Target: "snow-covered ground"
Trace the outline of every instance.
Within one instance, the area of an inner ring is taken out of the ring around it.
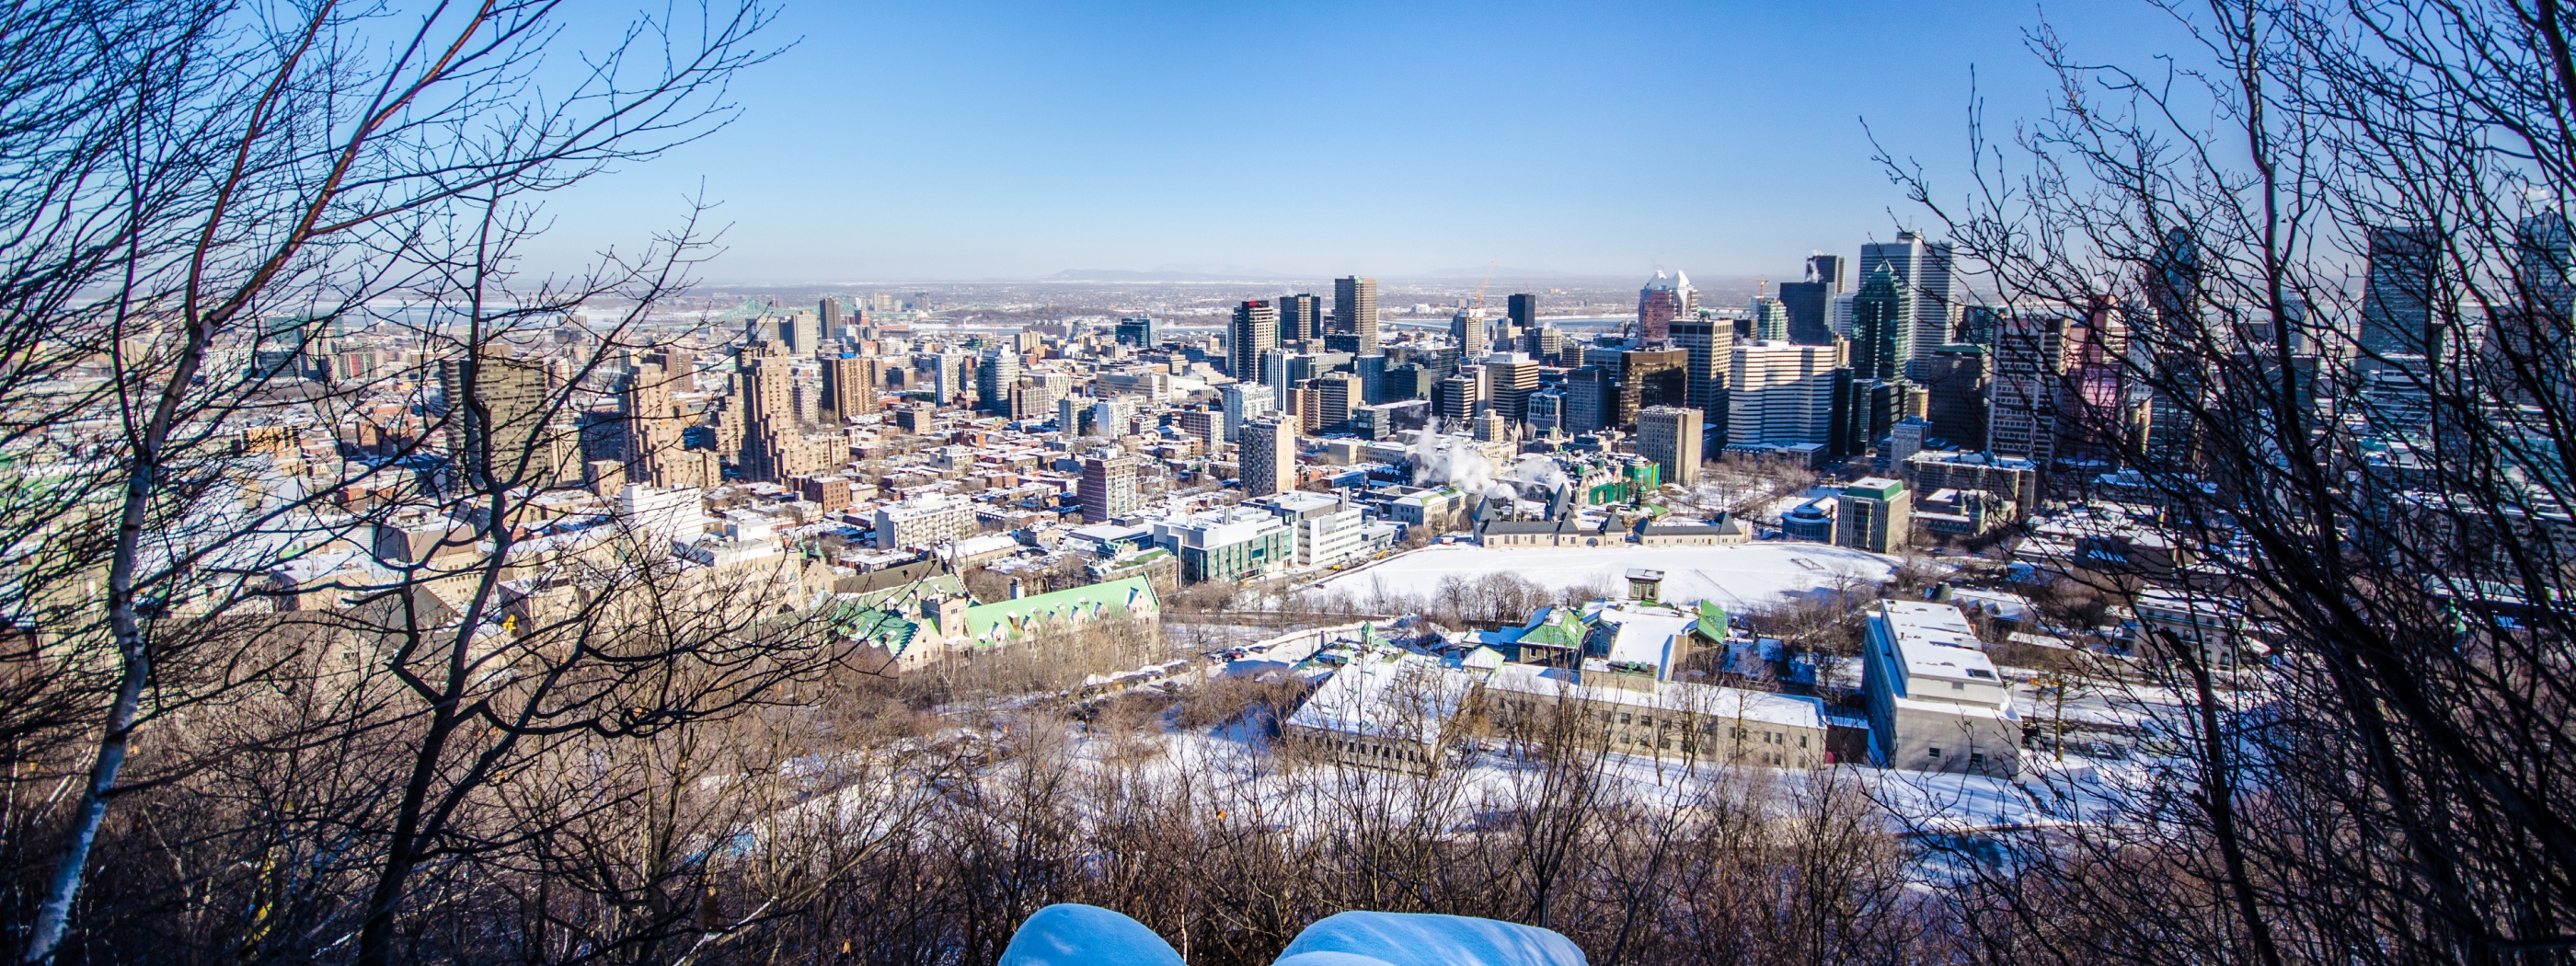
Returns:
[[[1379,592],[1422,599],[1436,593],[1443,578],[1453,575],[1468,580],[1506,571],[1555,590],[1588,585],[1622,592],[1629,568],[1664,570],[1663,599],[1684,604],[1709,599],[1731,608],[1763,605],[1810,593],[1891,579],[1896,566],[1895,558],[1816,543],[1764,541],[1717,547],[1493,548],[1452,545],[1429,547],[1391,558],[1367,569],[1324,582],[1317,589],[1340,592],[1362,601]]]

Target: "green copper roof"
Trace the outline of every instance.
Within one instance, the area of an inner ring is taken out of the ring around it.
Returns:
[[[1696,607],[1696,628],[1702,636],[1712,641],[1724,641],[1727,637],[1730,624],[1730,618],[1726,611],[1713,602],[1702,600]]]
[[[1085,622],[1107,616],[1123,616],[1132,612],[1154,613],[1160,607],[1149,581],[1140,575],[1066,590],[969,607],[965,613],[968,635],[979,645],[1026,639],[1060,624]]]
[[[1580,615],[1569,607],[1551,607],[1542,611],[1531,623],[1518,639],[1520,643],[1572,648],[1580,646],[1588,629]]]

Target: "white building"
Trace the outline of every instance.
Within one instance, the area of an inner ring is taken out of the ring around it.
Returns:
[[[621,525],[631,528],[640,535],[649,535],[668,540],[686,540],[705,531],[706,520],[701,511],[701,491],[693,487],[659,489],[639,483],[629,483],[619,491],[616,502],[616,517]]]
[[[880,506],[875,513],[875,537],[877,546],[884,549],[929,548],[973,534],[978,530],[972,503],[949,494],[927,494],[909,500]]]
[[[1327,567],[1363,556],[1369,551],[1365,537],[1366,524],[1363,512],[1335,495],[1300,491],[1284,491],[1245,503],[1267,509],[1289,524],[1295,534],[1295,564],[1302,568]]]
[[[1965,772],[2012,779],[2019,773],[2021,722],[2010,691],[1959,608],[1945,603],[1882,600],[1868,615],[1863,674],[1870,719],[1872,750],[1885,767],[1923,771]]]
[[[1732,349],[1726,432],[1728,445],[1830,443],[1834,405],[1834,369],[1842,362],[1840,346],[1800,345],[1776,341],[1740,343]]]

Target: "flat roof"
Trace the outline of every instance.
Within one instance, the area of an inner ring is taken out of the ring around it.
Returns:
[[[1941,680],[1975,681],[1999,685],[2000,677],[1961,608],[1945,603],[1888,600],[1881,602],[1882,619],[1910,678],[1918,676]]]
[[[1665,681],[1650,691],[1579,684],[1573,670],[1510,663],[1495,670],[1487,680],[1487,687],[1508,692],[1557,697],[1719,718],[1736,718],[1764,723],[1821,729],[1825,726],[1825,705],[1819,699],[1705,684]]]

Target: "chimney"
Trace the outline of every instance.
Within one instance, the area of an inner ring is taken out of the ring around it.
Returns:
[[[1025,596],[1024,578],[1014,574],[1009,581],[1009,598],[1016,600]]]

